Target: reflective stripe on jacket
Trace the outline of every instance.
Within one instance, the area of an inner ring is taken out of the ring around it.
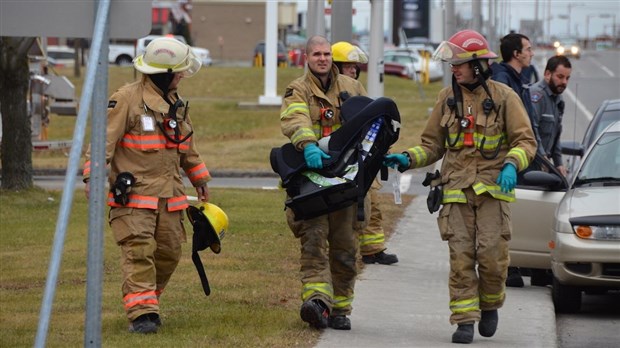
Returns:
[[[472,91],[462,87],[463,107],[466,111],[470,106],[475,125],[473,131],[474,147],[465,146],[463,142],[463,131],[459,132],[459,121],[455,117],[455,113],[446,104],[447,99],[453,96],[451,87],[444,88],[439,94],[436,104],[421,137],[421,144],[406,150],[411,159],[411,168],[423,167],[431,164],[443,158],[441,171],[444,194],[443,203],[465,203],[465,197],[460,190],[471,186],[478,195],[486,191],[495,198],[510,202],[514,200],[514,191],[510,193],[503,193],[495,182],[503,165],[508,162],[514,164],[519,171],[527,168],[536,151],[536,143],[527,114],[517,94],[505,85],[488,79],[487,83],[495,104],[495,109],[490,112],[488,116],[484,114],[482,104],[488,96],[480,85]],[[484,152],[487,157],[491,157],[499,146],[496,158],[487,159],[482,156],[480,151]]]
[[[119,172],[131,172],[137,180],[132,188],[130,197],[148,197],[149,202],[154,201],[156,210],[158,197],[168,199],[168,210],[177,210],[187,202],[181,172],[181,168],[195,187],[204,186],[211,178],[206,166],[198,153],[192,135],[193,127],[188,113],[185,107],[178,108],[176,114],[180,140],[186,138],[184,142],[178,143],[174,141],[174,130],[164,126],[167,119],[170,106],[163,98],[160,91],[146,75],[141,80],[122,87],[111,96],[107,109],[108,117],[106,147],[106,163],[110,165],[109,182],[111,188]],[[87,152],[83,175],[87,181],[90,175],[90,147]],[[176,90],[171,90],[166,97],[173,103],[179,99]],[[144,200],[140,199],[134,203],[139,207],[145,207]],[[150,210],[151,205],[146,204]]]
[[[347,76],[340,74],[336,66],[332,65],[330,76],[330,83],[326,89],[322,86],[320,80],[309,71],[292,82],[287,86],[280,113],[280,118],[282,133],[290,139],[297,149],[301,151],[307,142],[316,142],[321,138],[325,127],[332,132],[339,128],[341,124],[340,115],[340,107],[342,103],[341,93],[345,92],[350,96],[368,95],[360,82]],[[331,119],[321,119],[321,109],[330,109],[335,113]]]

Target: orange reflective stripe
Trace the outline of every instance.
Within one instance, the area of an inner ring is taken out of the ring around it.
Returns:
[[[178,196],[180,197],[175,197],[167,199],[167,207],[169,212],[181,210],[188,208],[189,205],[186,196]]]
[[[130,148],[147,149],[153,149],[164,148],[166,141],[165,136],[157,134],[155,135],[139,135],[125,134],[119,143],[119,146],[124,147]]]
[[[83,174],[81,175],[86,176],[90,175],[91,170],[90,165],[91,163],[92,162],[88,161],[84,163]]]
[[[204,163],[202,163],[187,171],[186,173],[191,182],[193,183],[210,175],[209,172]]]
[[[108,206],[115,207],[126,207],[137,208],[154,209],[158,209],[158,199],[157,197],[137,195],[138,194],[129,194],[129,202],[125,206],[118,204],[114,201],[114,197],[111,191],[108,195]]]
[[[146,304],[153,304],[158,305],[158,299],[155,291],[145,291],[147,292],[133,293],[127,295],[123,298],[124,304],[125,309],[127,310],[134,306]]]

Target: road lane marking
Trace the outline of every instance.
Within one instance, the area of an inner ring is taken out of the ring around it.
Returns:
[[[587,109],[576,97],[572,92],[570,89],[566,88],[564,92],[575,104],[577,107],[584,115],[588,120],[589,121],[591,121],[593,117],[592,113],[590,113]]]
[[[611,77],[615,77],[615,75],[613,71],[611,70],[594,58],[589,58],[597,65]]]

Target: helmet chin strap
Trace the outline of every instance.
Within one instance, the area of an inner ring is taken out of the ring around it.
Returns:
[[[490,99],[496,112],[499,110],[497,109],[487,84],[486,85],[486,80],[489,76],[490,71],[489,67],[485,70],[482,65],[481,61],[479,59],[475,59],[472,62],[472,67],[474,71],[474,74],[478,81],[480,83]],[[474,54],[474,58],[477,56]]]

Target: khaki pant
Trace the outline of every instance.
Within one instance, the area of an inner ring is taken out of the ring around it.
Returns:
[[[159,199],[158,210],[130,208],[110,208],[110,223],[116,242],[121,248],[121,268],[123,275],[122,291],[127,317],[131,321],[146,313],[159,313],[159,297],[177,266],[181,256],[181,244],[187,240],[183,223],[183,211],[167,212],[166,199]]]
[[[294,221],[294,213],[288,208],[286,212],[288,223],[296,237],[300,239],[301,245],[300,269],[302,285],[302,301],[320,299],[328,305],[331,315],[349,315],[352,310],[355,280],[357,275],[356,258],[358,251],[358,241],[354,232],[353,227],[356,222],[356,214],[357,204],[337,211],[308,220]]]
[[[507,202],[496,200],[486,193],[478,196],[469,188],[463,190],[467,199],[467,203],[458,203],[446,204],[439,213],[438,224],[442,239],[448,241],[450,256],[450,272],[449,283],[451,316],[449,321],[454,324],[480,320],[480,310],[489,310],[501,308],[505,299],[505,281],[509,262],[508,243],[511,233],[510,210]]]
[[[383,220],[378,199],[378,193],[382,186],[376,177],[368,193],[370,200],[370,215],[368,225],[366,228],[358,230],[358,236],[360,244],[360,254],[363,256],[376,254],[382,251],[386,250],[384,230],[382,226],[382,222]]]

